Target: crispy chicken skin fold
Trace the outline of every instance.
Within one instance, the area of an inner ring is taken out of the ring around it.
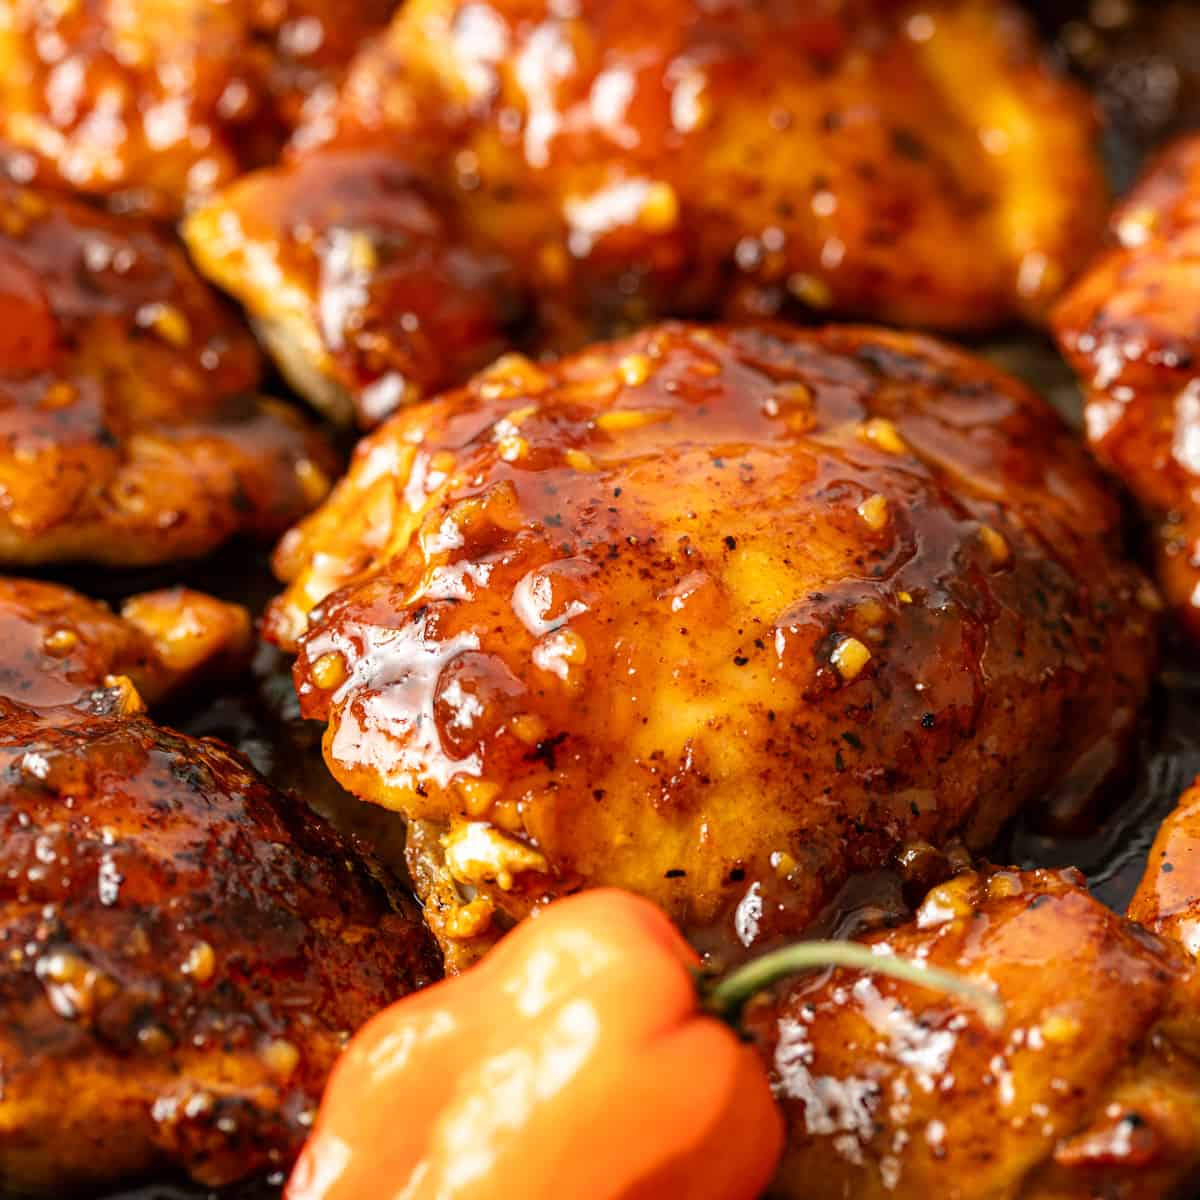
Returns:
[[[203,555],[237,533],[273,538],[323,497],[338,461],[323,435],[282,402],[253,396],[262,367],[256,346],[236,318],[191,268],[182,249],[154,228],[133,219],[112,217],[50,194],[0,182],[0,562],[21,565],[80,560],[128,566]]]
[[[864,329],[706,328],[675,323],[541,367],[510,356],[456,391],[400,414],[363,442],[329,501],[281,542],[275,566],[290,585],[268,613],[267,635],[298,652],[295,678],[304,715],[329,723],[323,749],[332,773],[351,793],[410,815],[413,876],[453,961],[546,898],[588,884],[617,884],[650,896],[696,937],[715,929],[739,947],[806,926],[850,873],[885,864],[914,843],[986,845],[1019,806],[1061,792],[1088,793],[1118,760],[1132,733],[1155,661],[1154,590],[1117,552],[1118,506],[1095,468],[1045,404],[992,366],[927,339]]]
[[[915,1200],[933,1195],[943,1200],[1163,1200],[1184,1195],[1200,1164],[1200,981],[1190,953],[1118,916],[1090,896],[1076,873],[1038,870],[965,874],[932,890],[910,922],[864,938],[880,952],[951,969],[997,991],[1007,1008],[1003,1029],[990,1032],[968,1005],[917,987],[839,970],[796,982],[749,1017],[768,1062],[788,1129],[787,1150],[770,1196],[777,1200]],[[1200,874],[1191,872],[1191,897],[1200,892]]]
[[[385,407],[464,375],[498,327],[539,346],[575,346],[663,315],[751,317],[830,311],[922,326],[979,330],[1019,316],[1037,319],[1096,243],[1106,199],[1088,100],[1048,68],[1027,20],[1008,2],[972,0],[915,5],[888,0],[733,0],[719,4],[591,0],[567,7],[542,0],[415,0],[356,58],[332,111],[318,111],[296,137],[293,165],[237,182],[191,219],[186,233],[196,261],[274,331],[275,351],[297,385],[335,412],[356,403],[359,420],[372,425]],[[362,301],[378,272],[402,276],[430,253],[425,232],[410,227],[423,190],[445,221],[437,252],[474,261],[496,254],[506,264],[526,310],[519,331],[510,287],[476,291],[477,322],[430,364],[411,351],[425,337],[437,346],[446,305],[461,306],[462,277],[450,271],[381,324]],[[348,200],[314,209],[308,194],[326,170],[348,194],[347,172],[358,170],[364,192],[378,188],[378,154],[389,155],[420,178],[414,199],[390,216]]]
[[[1053,321],[1061,349],[1081,377],[1086,391],[1086,437],[1100,460],[1129,486],[1156,523],[1158,567],[1163,590],[1194,638],[1200,636],[1200,260],[1200,137],[1189,136],[1171,146],[1150,166],[1141,182],[1114,212],[1108,249],[1057,307]]]
[[[362,40],[385,25],[395,0],[231,0],[125,0],[8,0],[0,14],[0,169],[25,182],[31,178],[165,216],[173,215],[190,195],[207,193],[244,169],[273,159],[307,103],[335,85]]]
[[[191,739],[145,717],[133,678],[161,691],[194,676],[203,656],[174,630],[206,620],[210,666],[246,648],[246,614],[195,594],[160,593],[134,599],[121,618],[63,588],[7,579],[0,584],[0,625],[7,652],[0,684],[0,1034],[0,1191],[62,1196],[151,1171],[182,1171],[211,1186],[288,1165],[304,1139],[327,1072],[348,1034],[387,1002],[437,977],[436,952],[415,911],[377,879],[338,836],[303,805],[275,793],[240,757],[214,741]]]

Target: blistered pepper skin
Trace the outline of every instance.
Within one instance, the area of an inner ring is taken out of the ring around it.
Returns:
[[[585,1200],[752,1200],[763,1193],[782,1150],[782,1124],[757,1054],[721,1021],[699,1013],[694,954],[657,907],[629,893],[600,889],[559,901],[513,932],[472,971],[407,998],[370,1022],[351,1043],[331,1078],[314,1132],[285,1191],[286,1200],[369,1200],[402,1195],[408,1200],[510,1200],[542,1200],[562,1196]]]

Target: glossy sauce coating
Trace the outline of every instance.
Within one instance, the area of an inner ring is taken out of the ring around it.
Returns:
[[[201,678],[246,666],[252,643],[250,616],[246,609],[179,587],[135,596],[126,602],[119,617],[105,606],[57,584],[0,577],[0,644],[5,650],[0,666],[0,711],[11,712],[15,706],[51,717],[63,709],[73,719],[96,703],[108,704],[103,695],[106,680],[122,678],[140,701],[153,704]]]
[[[783,1200],[983,1200],[1152,1200],[1176,1196],[1200,1165],[1200,1059],[1196,1058],[1196,971],[1188,957],[1095,902],[1072,872],[965,874],[931,891],[909,924],[865,938],[881,952],[946,968],[996,990],[1007,1008],[1003,1029],[991,1032],[964,1003],[906,984],[840,970],[802,979],[751,1015],[789,1128],[788,1148],[770,1196]]]
[[[166,1168],[182,1169],[206,1184],[224,1183],[289,1163],[303,1141],[326,1075],[347,1036],[380,1007],[436,977],[436,957],[414,911],[394,910],[387,894],[339,839],[297,802],[283,800],[220,744],[190,740],[139,716],[99,716],[61,728],[9,716],[0,739],[0,819],[4,913],[0,928],[0,1054],[6,1086],[0,1105],[0,1183],[50,1190]]]
[[[0,168],[25,183],[35,176],[44,182],[108,198],[115,204],[171,215],[191,196],[207,193],[246,168],[272,159],[306,104],[334,85],[360,42],[387,22],[395,0],[239,0],[85,0],[73,4],[44,0],[10,0],[0,23]]]
[[[1149,853],[1147,870],[1129,906],[1129,915],[1147,927],[1179,942],[1193,957],[1200,957],[1200,779],[1183,795],[1175,809],[1163,822]]]
[[[322,434],[282,403],[253,396],[261,366],[256,346],[234,316],[191,269],[181,248],[151,225],[111,216],[38,190],[0,185],[0,562],[27,564],[79,560],[127,565],[162,562],[207,553],[236,533],[272,538],[324,496],[338,460]]]
[[[337,420],[372,425],[405,402],[456,383],[505,349],[502,327],[521,311],[513,272],[498,255],[469,250],[443,199],[393,154],[364,149],[317,154],[288,167],[253,173],[224,192],[220,202],[199,210],[183,226],[194,258],[210,277],[236,295],[257,318],[258,329],[295,386]]]
[[[459,253],[497,253],[524,287],[525,333],[538,346],[575,347],[666,315],[742,318],[830,311],[923,326],[978,329],[1019,316],[1038,318],[1094,246],[1103,222],[1104,189],[1088,101],[1044,64],[1033,32],[1013,5],[992,0],[912,5],[886,0],[728,0],[716,4],[596,0],[565,6],[538,0],[419,0],[400,9],[385,37],[363,48],[331,113],[320,111],[299,133],[295,152],[317,172],[343,173],[345,159],[322,160],[323,146],[362,150],[362,188],[371,189],[377,153],[389,153],[442,196]],[[285,320],[298,288],[309,312],[327,312],[333,286],[297,266],[287,221],[273,219],[264,191],[295,186],[279,173],[223,193],[190,229],[189,240],[202,266],[266,322]],[[336,341],[353,337],[353,309],[343,324],[293,326],[285,362],[302,353],[327,380],[311,389],[321,400],[331,384],[354,389],[355,379],[336,367]],[[393,239],[351,212],[314,233],[381,242],[385,262],[396,253]],[[439,299],[428,291],[411,311],[415,319],[436,329]],[[460,381],[471,366],[453,341],[448,365]],[[399,382],[435,388],[440,381],[401,373]],[[359,419],[372,425],[378,413],[360,408]],[[227,220],[232,238],[212,240]]]
[[[350,792],[414,816],[415,871],[443,939],[468,943],[541,899],[586,884],[620,884],[655,899],[694,936],[715,928],[737,950],[806,925],[850,873],[885,864],[908,843],[985,845],[1018,807],[1064,786],[1086,793],[1121,759],[1152,671],[1155,597],[1139,573],[1117,557],[1117,505],[1065,428],[1037,398],[990,366],[927,340],[864,330],[712,329],[671,324],[540,369],[521,359],[503,360],[463,389],[402,414],[362,443],[330,502],[282,542],[275,565],[291,585],[269,612],[268,636],[300,650],[295,674],[304,715],[327,721],[326,761]],[[453,896],[459,884],[478,890],[471,904]]]
[[[1163,590],[1194,637],[1200,636],[1200,371],[1200,167],[1200,137],[1187,137],[1174,144],[1149,168],[1143,180],[1117,209],[1111,221],[1111,246],[1057,308],[1053,320],[1061,349],[1083,379],[1087,397],[1086,429],[1089,442],[1101,460],[1127,484],[1156,522],[1157,555]]]
[[[308,807],[273,790],[237,755],[214,741],[193,739],[156,725],[145,714],[131,676],[161,691],[184,663],[196,667],[197,647],[179,635],[189,620],[207,622],[210,656],[247,639],[243,613],[239,636],[229,607],[193,593],[157,593],[129,601],[126,620],[55,585],[7,580],[0,587],[0,626],[7,652],[0,684],[0,1069],[0,1190],[58,1195],[151,1171],[182,1171],[211,1186],[289,1165],[305,1136],[327,1073],[348,1035],[379,1008],[439,974],[434,946],[411,905],[395,894]]]

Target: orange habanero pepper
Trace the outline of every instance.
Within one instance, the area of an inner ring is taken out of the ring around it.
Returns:
[[[284,1192],[288,1200],[752,1200],[767,1187],[783,1148],[784,1130],[761,1059],[725,1021],[702,1010],[697,957],[664,914],[645,898],[602,888],[555,902],[510,933],[475,968],[394,1004],[361,1029],[333,1071],[314,1131]],[[906,975],[932,986],[971,991],[962,981],[843,943],[807,943],[753,962],[709,992],[715,1007],[735,1017],[750,994],[783,975],[809,966],[839,963]]]

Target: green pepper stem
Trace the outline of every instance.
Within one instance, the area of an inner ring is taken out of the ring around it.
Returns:
[[[844,967],[893,978],[933,990],[960,996],[974,1006],[987,1027],[994,1030],[1002,1027],[1005,1017],[1004,1003],[993,990],[953,973],[889,955],[875,953],[867,945],[834,941],[808,941],[794,944],[769,953],[734,970],[707,989],[706,1006],[725,1020],[736,1021],[745,1005],[753,996],[789,976],[819,968]]]

